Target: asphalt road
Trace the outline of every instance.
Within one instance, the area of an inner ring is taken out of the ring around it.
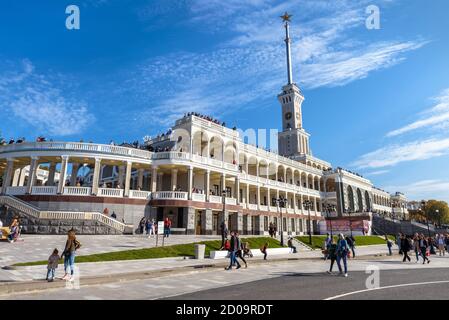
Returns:
[[[380,288],[375,290],[367,290],[366,283],[368,274],[359,271],[350,273],[347,279],[336,274],[330,275],[323,273],[295,273],[283,274],[278,277],[208,290],[173,297],[169,299],[191,300],[195,299],[204,300],[261,300],[265,299],[274,300],[321,300],[326,299],[339,300],[395,300],[399,299],[414,300],[441,300],[449,298],[449,268],[425,268],[421,269],[395,270],[381,270],[379,274],[379,282]]]

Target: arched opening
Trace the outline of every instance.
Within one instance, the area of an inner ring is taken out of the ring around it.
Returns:
[[[351,186],[349,186],[347,187],[348,203],[348,209],[352,212],[356,211],[355,210],[354,195],[353,190]]]
[[[257,158],[252,156],[248,158],[248,174],[250,175],[257,176],[257,168],[258,162]]]
[[[360,189],[358,188],[357,189],[358,208],[358,212],[363,212],[363,202],[362,193]]]
[[[233,164],[237,164],[237,160],[236,145],[232,142],[228,142],[227,144],[226,142],[224,153],[224,162]]]
[[[269,173],[269,179],[274,180],[272,181],[276,181],[276,176],[277,168],[275,163],[269,163],[269,167],[268,165],[269,170],[268,175]]]
[[[310,173],[307,178],[308,180],[308,186],[306,186],[310,189],[314,189],[313,183],[314,184],[313,176]]]
[[[283,180],[285,180],[284,178],[285,170],[284,166],[280,165],[279,167],[278,165],[278,181],[282,182],[286,182]]]
[[[292,169],[291,168],[287,168],[286,171],[286,180],[285,182],[289,184],[294,184],[293,179]]]
[[[207,149],[209,138],[206,132],[201,131],[197,131],[193,136],[193,154],[199,155],[207,157]]]
[[[209,152],[210,154],[210,158],[212,158],[216,160],[223,161],[223,140],[220,138],[215,136],[211,138],[210,143],[210,148]]]
[[[330,178],[326,179],[326,192],[335,192],[336,190],[335,183],[335,179],[333,178]]]
[[[369,212],[371,211],[371,207],[369,194],[368,191],[365,191],[365,201],[366,211]]]
[[[240,153],[239,156],[239,168],[241,172],[247,173],[246,170],[247,157],[246,156],[244,153]]]
[[[307,177],[305,172],[302,172],[301,175],[301,179],[302,187],[307,188]]]

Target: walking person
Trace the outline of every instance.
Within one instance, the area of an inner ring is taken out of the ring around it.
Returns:
[[[329,233],[327,233],[327,236],[324,243],[324,255],[325,255],[324,259],[327,260],[329,257],[329,248],[332,243],[332,239],[333,240]]]
[[[48,259],[47,272],[46,280],[49,282],[53,282],[54,280],[55,275],[55,271],[58,266],[58,263],[60,258],[58,249],[55,248],[52,253],[49,257]]]
[[[274,236],[275,231],[274,230],[274,226],[272,222],[270,222],[269,227],[269,234],[272,239]]]
[[[227,238],[228,234],[228,230],[225,222],[223,220],[220,225],[220,230],[222,241],[220,250],[222,250],[224,247],[225,241]]]
[[[235,235],[238,241],[238,245],[239,249],[237,250],[236,259],[237,261],[237,258],[240,258],[243,262],[245,264],[245,268],[247,268],[247,263],[245,259],[244,258],[244,254],[243,252],[244,246],[239,237],[238,231],[237,233],[236,231]]]
[[[260,249],[261,251],[264,255],[264,260],[267,260],[267,251],[269,244],[267,241]]]
[[[418,234],[416,233],[413,239],[413,246],[415,254],[416,259],[416,263],[420,262],[419,261],[420,251],[420,239]]]
[[[339,275],[343,274],[342,271],[341,264],[341,260],[343,260],[344,268],[344,276],[346,277],[348,276],[347,269],[347,258],[349,250],[348,244],[343,234],[339,234],[339,239],[337,245],[337,265],[339,269]]]
[[[148,219],[147,222],[147,230],[148,238],[151,238],[154,233],[154,219]]]
[[[392,240],[391,240],[386,236],[388,235],[385,235],[385,239],[387,243],[387,247],[389,252],[388,255],[391,256],[392,256],[392,248],[393,244]]]
[[[352,236],[347,236],[346,239],[348,245],[352,252],[352,258],[355,258],[355,238],[351,235]]]
[[[328,253],[328,257],[331,261],[329,270],[326,272],[330,274],[332,273],[333,266],[337,258],[337,245],[333,239],[331,239],[331,242],[329,246]]]
[[[439,256],[445,255],[445,240],[442,234],[440,235],[439,236],[437,241],[439,252]]]
[[[140,234],[144,234],[145,222],[146,220],[144,216],[140,221],[139,224],[139,228]]]
[[[231,232],[230,249],[229,248],[230,254],[230,265],[224,270],[232,270],[232,266],[236,264],[237,265],[236,269],[242,268],[241,267],[241,266],[239,262],[238,262],[236,258],[237,252],[239,249],[239,240],[236,236],[234,232]]]
[[[430,261],[428,257],[427,256],[427,251],[428,243],[426,239],[422,233],[420,237],[419,243],[421,254],[423,258],[423,263],[424,265],[427,259],[427,263],[430,263]]]
[[[172,223],[170,219],[167,216],[164,222],[164,237],[169,237]]]
[[[399,254],[402,255],[401,246],[401,244],[402,234],[400,233],[399,232],[396,238],[396,243],[398,247],[399,251]]]
[[[403,254],[403,258],[402,262],[406,262],[406,260],[411,261],[411,259],[408,255],[409,250],[410,252],[411,247],[408,236],[402,235],[401,242],[401,247]]]
[[[66,240],[65,248],[62,254],[62,257],[64,257],[64,269],[65,273],[62,279],[65,280],[74,281],[74,272],[75,256],[76,250],[78,250],[81,246],[80,242],[76,239],[75,231],[72,228],[68,233],[67,242]],[[70,276],[68,273],[68,269],[70,266]]]

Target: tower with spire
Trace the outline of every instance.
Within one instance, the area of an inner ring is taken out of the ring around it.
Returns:
[[[304,100],[304,96],[298,86],[293,81],[291,57],[291,41],[289,33],[289,23],[290,25],[292,15],[290,15],[286,12],[281,18],[284,23],[286,37],[285,39],[286,47],[287,75],[288,83],[282,88],[282,92],[277,96],[282,108],[282,131],[278,135],[278,149],[280,155],[287,157],[294,158],[301,157],[305,155],[311,155],[311,151],[309,145],[309,141],[310,135],[303,129],[302,116],[302,104]]]

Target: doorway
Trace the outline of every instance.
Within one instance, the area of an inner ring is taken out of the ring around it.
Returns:
[[[202,211],[196,211],[195,214],[195,222],[196,220],[195,227],[195,234],[197,235],[201,235],[202,217]]]

